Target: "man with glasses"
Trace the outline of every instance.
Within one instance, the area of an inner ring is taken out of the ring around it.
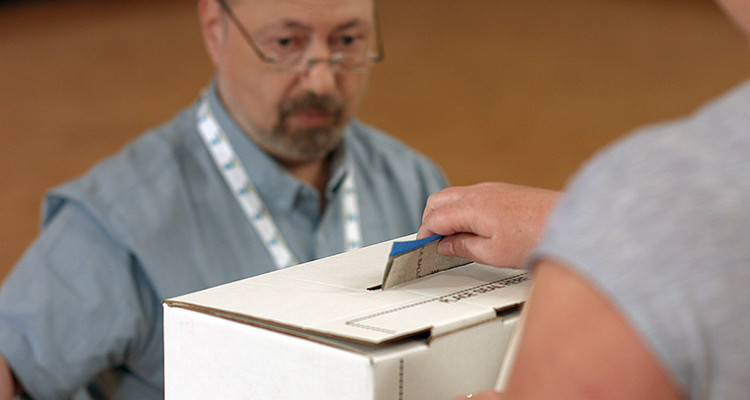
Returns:
[[[368,83],[369,69],[384,57],[373,0],[199,0],[199,15],[207,50],[216,67],[214,81],[196,103],[167,124],[147,133],[79,179],[54,189],[45,199],[43,231],[5,282],[0,294],[0,400],[22,391],[34,398],[157,399],[163,397],[162,299],[270,271],[417,231],[427,196],[445,186],[444,178],[433,163],[386,135],[353,120]]]

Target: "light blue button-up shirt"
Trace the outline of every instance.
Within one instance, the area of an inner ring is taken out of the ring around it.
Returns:
[[[275,270],[274,263],[221,176],[197,132],[194,104],[167,124],[144,134],[118,153],[100,163],[82,177],[52,190],[44,201],[43,230],[3,284],[0,294],[0,351],[31,395],[36,398],[67,398],[84,388],[92,398],[117,399],[163,399],[162,299]],[[354,120],[348,127],[342,147],[335,152],[333,173],[324,193],[328,204],[321,215],[319,192],[295,179],[250,140],[231,119],[212,86],[206,94],[212,109],[289,246],[300,262],[335,254],[345,249],[339,189],[346,174],[355,171],[364,244],[371,244],[417,231],[428,195],[446,186],[443,175],[433,163],[386,135]]]

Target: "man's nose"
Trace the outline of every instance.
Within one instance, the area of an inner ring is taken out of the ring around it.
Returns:
[[[315,62],[310,66],[308,68],[305,78],[307,89],[312,92],[319,95],[324,95],[329,94],[334,91],[336,84],[336,72],[328,60],[313,60],[318,62]]]
[[[306,68],[301,80],[306,89],[318,95],[323,95],[330,94],[335,90],[337,79],[337,73],[335,67],[331,62],[331,53],[327,45],[322,45],[318,44],[313,46],[308,53],[308,58],[305,62]]]

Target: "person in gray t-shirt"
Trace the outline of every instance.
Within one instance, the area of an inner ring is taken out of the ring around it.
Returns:
[[[604,398],[633,399],[747,399],[750,395],[750,285],[750,81],[687,118],[638,132],[599,154],[574,178],[550,218],[540,243],[527,259],[534,276],[514,367],[504,393],[489,392],[471,396],[472,400],[532,398],[579,399]],[[513,215],[504,211],[508,202],[534,190],[499,184],[484,184],[466,188],[451,188],[430,197],[419,237],[435,234],[449,235],[439,246],[444,255],[458,255],[496,266],[508,265],[508,254],[518,254],[535,239],[534,232],[521,232],[519,241]],[[722,4],[746,31],[750,33],[750,0],[722,0]]]

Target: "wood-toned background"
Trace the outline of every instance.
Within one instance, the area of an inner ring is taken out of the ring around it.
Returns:
[[[379,0],[387,62],[376,67],[360,118],[396,135],[440,163],[454,185],[499,180],[558,189],[583,160],[600,147],[637,126],[683,115],[750,75],[750,58],[745,40],[710,0]],[[40,199],[47,188],[77,176],[147,128],[163,122],[194,99],[210,79],[212,69],[204,52],[198,28],[195,1],[177,0],[148,1],[62,0],[0,3],[0,265],[0,280],[4,277],[39,230]]]

